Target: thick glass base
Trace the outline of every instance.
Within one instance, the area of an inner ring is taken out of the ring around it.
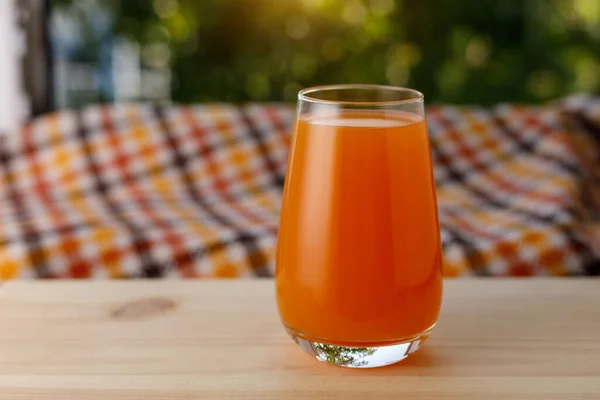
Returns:
[[[307,339],[293,330],[287,329],[293,340],[306,352],[320,361],[343,367],[354,368],[369,368],[380,367],[396,363],[402,360],[414,352],[417,351],[429,336],[433,328],[433,326],[419,335],[411,338],[372,347],[345,346],[321,343]]]

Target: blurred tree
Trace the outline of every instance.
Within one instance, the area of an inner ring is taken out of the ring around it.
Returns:
[[[51,0],[54,12],[72,16],[87,39],[81,42],[82,54],[95,53],[98,61],[102,31],[94,38],[97,15],[83,12],[86,7],[102,7],[112,19],[111,32],[114,38],[125,38],[139,44],[141,49],[141,65],[152,69],[165,64],[170,71],[171,99],[182,102],[215,101],[292,101],[300,88],[320,84],[351,82],[391,84],[416,88],[424,92],[429,102],[490,104],[501,101],[538,102],[579,91],[597,91],[600,87],[600,0],[423,0],[126,0]],[[97,98],[111,100],[110,86],[102,93]]]

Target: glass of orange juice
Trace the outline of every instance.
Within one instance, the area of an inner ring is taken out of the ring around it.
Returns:
[[[416,90],[378,85],[334,85],[305,89],[300,92],[285,185],[277,252],[276,290],[279,313],[286,330],[304,350],[321,361],[347,367],[377,367],[398,362],[417,350],[430,334],[438,318],[442,295],[441,245],[428,133],[424,116],[423,95]]]

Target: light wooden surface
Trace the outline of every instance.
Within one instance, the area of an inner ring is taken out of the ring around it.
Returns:
[[[0,400],[50,400],[67,399],[88,400],[291,399],[526,399],[600,399],[600,280],[490,280],[446,281],[442,317],[430,340],[422,350],[396,366],[372,370],[350,370],[319,363],[302,352],[285,334],[279,322],[275,306],[272,281],[207,281],[6,283],[0,286]]]

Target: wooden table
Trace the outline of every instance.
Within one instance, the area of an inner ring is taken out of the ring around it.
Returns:
[[[116,400],[251,399],[526,399],[600,399],[600,280],[551,279],[521,280],[448,280],[445,285],[444,309],[437,328],[424,349],[395,366],[371,370],[349,370],[320,363],[303,353],[285,334],[279,322],[274,301],[272,281],[224,281],[52,282],[10,282],[0,286],[0,400],[36,399]]]

